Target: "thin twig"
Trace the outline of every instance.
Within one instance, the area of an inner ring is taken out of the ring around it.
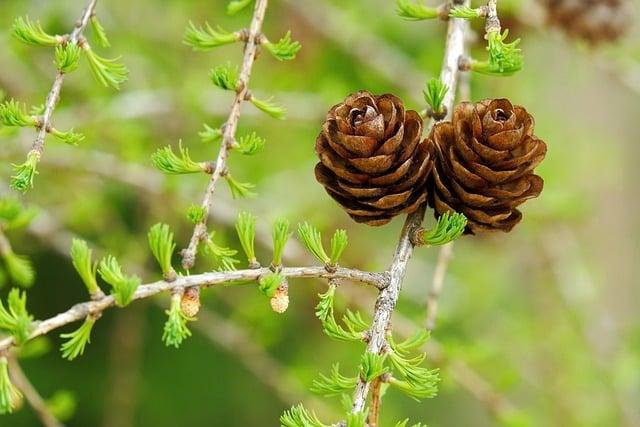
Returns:
[[[17,360],[15,355],[10,354],[7,358],[9,366],[9,373],[14,384],[22,393],[29,404],[33,409],[44,427],[64,427],[51,412],[43,399],[24,373]]]
[[[373,323],[368,335],[369,339],[366,351],[376,354],[384,352],[386,348],[386,334],[390,324],[392,314],[397,302],[408,263],[412,255],[413,247],[410,238],[413,231],[420,226],[424,217],[425,209],[424,205],[406,218],[396,250],[393,261],[388,271],[390,275],[389,285],[381,291],[376,301]],[[453,18],[449,21],[442,69],[440,79],[449,88],[442,103],[450,114],[453,108],[459,69],[459,59],[464,53],[464,47],[465,39],[464,34],[465,20]],[[364,409],[369,392],[370,382],[360,378],[357,383],[353,398],[352,413],[360,412]]]
[[[102,427],[134,427],[136,418],[136,407],[139,401],[139,392],[142,373],[141,366],[143,362],[146,304],[140,304],[122,311],[116,316],[110,332],[109,355],[109,375],[108,390],[104,399],[104,406]]]
[[[449,242],[448,244],[442,246],[439,252],[438,258],[434,272],[431,289],[430,290],[427,297],[427,312],[426,329],[432,331],[435,327],[438,310],[439,297],[443,288],[447,267],[452,256],[453,246],[453,242]]]
[[[162,292],[172,292],[191,287],[208,287],[236,281],[254,281],[271,272],[268,268],[258,268],[233,271],[211,272],[196,275],[182,276],[171,282],[161,281],[140,285],[133,296],[133,300],[148,298]],[[29,337],[31,339],[48,333],[63,326],[83,319],[90,315],[96,315],[115,305],[114,297],[110,295],[96,300],[77,304],[66,311],[43,321],[37,322]],[[344,268],[338,268],[334,271],[329,272],[324,266],[315,266],[311,267],[285,267],[279,272],[283,277],[292,278],[312,278],[341,279],[365,283],[381,288],[386,285],[386,276],[382,273],[373,273]],[[8,337],[0,340],[0,352],[12,346],[15,342],[13,337]]]
[[[371,408],[368,415],[367,419],[367,423],[369,427],[378,427],[379,418],[381,402],[382,396],[381,389],[383,382],[381,378],[377,378],[373,380],[371,387]]]
[[[62,71],[58,71],[46,100],[44,112],[38,123],[38,131],[30,152],[35,153],[39,162],[44,149],[44,145],[46,134],[52,130],[52,119],[53,113],[60,98],[60,94],[64,80],[65,75]],[[90,0],[83,12],[81,17],[77,22],[75,27],[69,36],[67,43],[75,43],[79,41],[85,28],[88,24],[95,11],[97,0]]]
[[[257,0],[255,6],[244,51],[244,56],[237,84],[237,92],[227,120],[224,126],[221,146],[216,160],[215,167],[201,205],[204,212],[203,219],[195,225],[188,247],[182,251],[182,264],[186,271],[194,267],[198,244],[207,237],[207,229],[206,225],[213,201],[213,195],[218,181],[227,172],[227,159],[230,149],[234,146],[241,105],[250,95],[248,86],[252,68],[258,52],[258,40],[260,36],[267,5],[267,0]]]
[[[497,10],[497,0],[488,0],[487,5],[485,9],[486,13],[485,28],[485,32],[488,33],[492,31],[501,32],[501,26],[500,21],[498,17]]]

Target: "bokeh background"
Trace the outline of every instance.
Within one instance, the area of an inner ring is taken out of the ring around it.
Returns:
[[[536,134],[547,142],[550,151],[538,171],[546,183],[541,197],[524,204],[524,220],[512,233],[460,238],[446,277],[437,327],[427,348],[430,366],[441,367],[442,381],[438,397],[418,403],[392,390],[383,398],[382,426],[407,417],[432,426],[640,426],[639,206],[638,179],[640,96],[640,40],[636,29],[617,45],[593,49],[544,27],[539,8],[533,2],[499,2],[504,24],[522,41],[526,68],[509,79],[471,75],[470,98],[507,97],[536,116]],[[151,167],[150,156],[156,149],[182,140],[195,159],[212,159],[219,148],[199,141],[202,124],[219,125],[225,118],[232,97],[209,84],[208,70],[218,64],[242,60],[239,44],[195,54],[180,41],[188,20],[236,29],[247,25],[251,12],[226,17],[222,0],[113,0],[99,3],[98,13],[113,45],[103,56],[121,55],[132,73],[120,93],[97,86],[85,64],[66,80],[54,121],[61,128],[73,127],[87,136],[81,147],[67,147],[49,138],[34,190],[20,197],[41,210],[30,230],[9,235],[17,252],[31,257],[37,270],[36,284],[29,292],[29,308],[39,318],[46,318],[87,297],[66,255],[73,234],[88,240],[102,256],[107,250],[147,281],[160,277],[146,244],[146,230],[158,220],[170,224],[183,248],[192,230],[185,216],[189,204],[198,204],[208,181],[206,176],[165,177]],[[251,287],[213,288],[203,292],[204,310],[192,326],[193,336],[178,350],[166,348],[161,341],[167,295],[107,312],[96,327],[84,357],[70,363],[59,357],[57,333],[43,340],[20,363],[41,394],[63,412],[68,426],[132,427],[137,426],[275,426],[283,410],[302,400],[325,420],[337,420],[342,412],[340,400],[314,397],[307,391],[314,377],[339,361],[345,369],[355,369],[362,347],[329,341],[313,314],[322,281],[291,282],[291,306],[285,315],[275,315],[262,295]],[[232,222],[240,208],[256,214],[267,243],[272,220],[282,214],[295,223],[308,219],[327,233],[337,227],[347,228],[350,240],[343,265],[383,271],[390,261],[402,222],[401,218],[380,229],[353,224],[313,179],[314,142],[325,111],[352,91],[394,92],[412,108],[423,109],[421,90],[426,79],[439,74],[446,26],[440,22],[405,22],[395,15],[394,1],[284,0],[270,2],[264,32],[274,40],[290,29],[304,47],[294,62],[278,63],[265,53],[254,66],[251,89],[260,96],[273,96],[290,110],[285,123],[269,118],[248,104],[243,107],[239,134],[254,130],[267,139],[266,149],[254,158],[233,154],[229,166],[237,179],[256,183],[258,196],[234,202],[223,184],[215,196],[215,216],[210,226],[221,240],[239,249]],[[53,79],[52,50],[20,45],[8,35],[15,16],[38,18],[49,32],[66,33],[84,7],[80,0],[1,0],[0,5],[0,90],[30,105],[42,104]],[[411,263],[394,322],[395,329],[405,334],[424,325],[426,300],[438,249],[419,249]],[[12,163],[22,163],[34,130],[26,129],[2,138],[0,170],[5,194]],[[338,305],[371,313],[375,292],[354,286],[342,286]],[[24,427],[40,425],[27,404],[18,413],[0,418],[0,426]],[[294,240],[287,255],[290,265],[312,263]],[[476,37],[471,50],[478,58],[484,55],[481,37]],[[259,244],[262,261],[270,259],[270,244]],[[201,257],[197,270],[212,269],[211,261]]]

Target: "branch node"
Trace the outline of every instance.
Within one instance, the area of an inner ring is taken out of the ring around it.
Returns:
[[[324,265],[325,270],[329,273],[335,273],[337,270],[339,265],[335,264],[328,263]]]
[[[458,70],[464,72],[470,71],[471,69],[471,60],[468,56],[464,55],[461,55],[458,60]]]
[[[436,112],[433,111],[432,108],[428,108],[426,112],[427,117],[429,117],[436,121],[442,121],[447,115],[448,111],[446,106],[442,105],[440,110]]]

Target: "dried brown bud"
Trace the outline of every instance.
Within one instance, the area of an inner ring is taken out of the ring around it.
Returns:
[[[523,107],[512,105],[507,99],[493,99],[475,103],[463,102],[455,107],[452,121],[435,124],[429,136],[435,148],[435,167],[429,183],[430,203],[438,216],[448,211],[462,212],[467,218],[467,233],[473,234],[479,231],[492,230],[510,231],[522,218],[521,212],[515,208],[526,200],[538,196],[543,189],[543,179],[533,173],[533,169],[543,160],[547,149],[546,144],[534,135],[534,119]]]
[[[184,315],[191,318],[196,316],[200,309],[201,304],[200,299],[200,287],[190,287],[185,290],[181,298],[181,310]]]
[[[421,141],[423,121],[419,114],[413,110],[406,111],[401,100],[390,94],[375,96],[365,90],[351,95],[343,102],[334,106],[327,114],[322,130],[316,141],[316,151],[320,160],[315,169],[316,178],[328,192],[355,221],[374,226],[386,224],[396,215],[413,212],[426,200],[424,185],[432,169],[431,151],[427,140]]]
[[[289,302],[288,289],[288,284],[286,279],[277,289],[274,295],[270,300],[270,304],[274,312],[282,314],[288,309]]]

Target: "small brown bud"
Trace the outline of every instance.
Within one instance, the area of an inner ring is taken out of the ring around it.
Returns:
[[[288,309],[289,302],[288,289],[288,284],[286,279],[277,289],[274,295],[270,300],[270,304],[274,312],[282,314]]]
[[[198,313],[200,309],[201,304],[200,299],[200,291],[199,287],[190,287],[185,290],[182,296],[181,301],[181,310],[185,316],[190,317],[195,317]]]

